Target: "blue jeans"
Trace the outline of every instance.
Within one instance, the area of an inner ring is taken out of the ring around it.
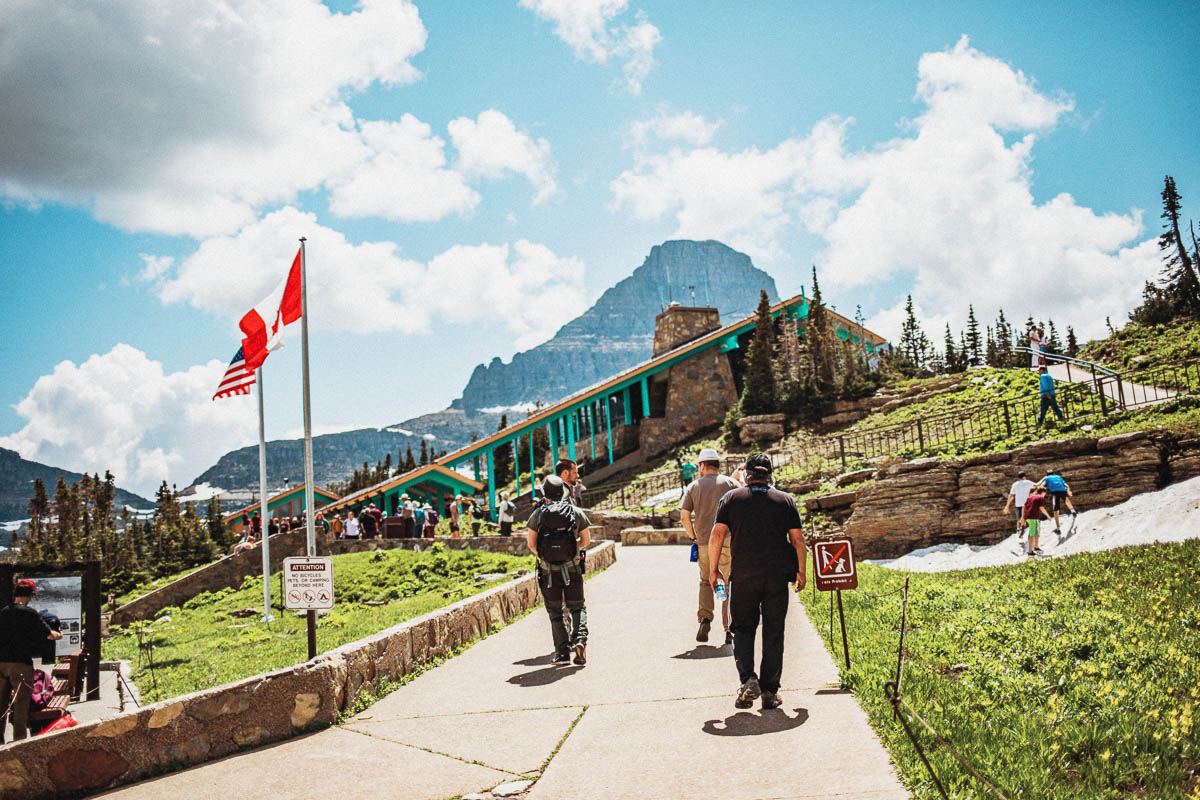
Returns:
[[[1056,400],[1056,395],[1041,395],[1040,408],[1036,423],[1039,427],[1044,419],[1047,410],[1052,409],[1059,420],[1061,421],[1065,420],[1065,416],[1059,407]]]

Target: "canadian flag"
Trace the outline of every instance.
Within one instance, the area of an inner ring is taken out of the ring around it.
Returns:
[[[283,327],[301,318],[302,306],[301,275],[301,251],[298,251],[286,279],[240,320],[239,326],[244,335],[242,345],[246,369],[252,371],[261,366],[269,353],[283,345]]]

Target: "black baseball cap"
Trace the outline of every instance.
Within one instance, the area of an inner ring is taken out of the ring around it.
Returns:
[[[757,477],[771,477],[773,470],[773,465],[769,457],[764,453],[755,453],[748,458],[745,463],[745,468],[748,474]]]

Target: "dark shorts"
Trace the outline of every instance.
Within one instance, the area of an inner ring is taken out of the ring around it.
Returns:
[[[1062,510],[1066,504],[1068,495],[1066,491],[1059,492],[1052,492],[1052,510],[1057,511]]]

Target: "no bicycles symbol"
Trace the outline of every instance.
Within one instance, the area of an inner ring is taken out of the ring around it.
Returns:
[[[850,537],[829,537],[816,540],[813,545],[814,570],[817,589],[821,591],[848,590],[857,588],[857,574]]]

